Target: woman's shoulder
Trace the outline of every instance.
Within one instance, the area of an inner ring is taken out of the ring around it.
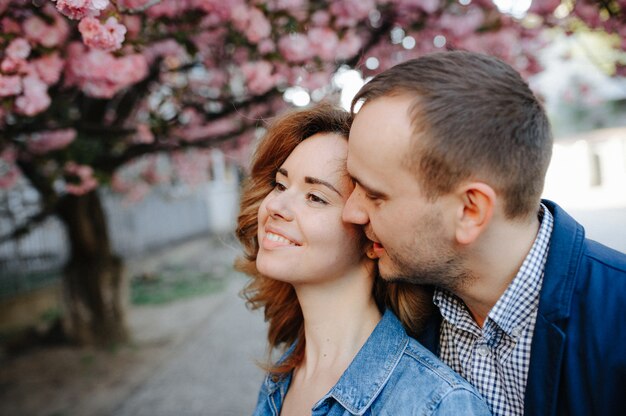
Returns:
[[[413,369],[423,374],[423,378],[427,376],[434,379],[432,381],[451,388],[464,387],[474,391],[474,388],[461,376],[452,369],[434,354],[414,338],[409,337],[409,341],[404,352],[402,362],[409,370]]]
[[[398,405],[400,414],[430,414],[445,415],[449,414],[490,415],[487,405],[475,388],[416,340],[410,337],[407,345],[396,367],[390,376],[386,385],[373,407],[381,406],[388,410],[390,405]]]

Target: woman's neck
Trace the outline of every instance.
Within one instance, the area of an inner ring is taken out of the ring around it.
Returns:
[[[335,374],[337,378],[344,372],[374,329],[381,317],[372,294],[372,278],[366,267],[360,267],[342,278],[320,283],[300,285],[295,288],[304,315],[304,328],[306,343],[304,360],[298,370],[299,376],[305,379],[315,379],[320,373]]]

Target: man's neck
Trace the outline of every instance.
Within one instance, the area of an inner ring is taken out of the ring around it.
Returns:
[[[489,313],[494,306],[512,282],[532,247],[537,235],[540,224],[535,215],[531,220],[523,222],[515,222],[504,220],[495,223],[485,234],[477,246],[470,249],[467,265],[475,277],[465,285],[454,291],[463,301],[477,324],[482,327]]]

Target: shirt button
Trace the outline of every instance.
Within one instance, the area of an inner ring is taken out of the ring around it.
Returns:
[[[480,356],[484,357],[490,354],[490,350],[488,346],[486,345],[480,345],[479,347],[478,345],[477,351]]]
[[[514,338],[516,338],[520,337],[522,332],[522,328],[521,327],[517,327],[513,329],[512,329],[511,333]]]

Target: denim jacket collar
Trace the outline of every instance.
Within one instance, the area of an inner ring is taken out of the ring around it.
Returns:
[[[361,415],[367,410],[383,388],[400,360],[409,341],[408,337],[399,320],[391,311],[387,310],[364,345],[335,385],[313,408],[313,414],[327,406],[330,398],[334,399],[350,412],[356,415]],[[282,402],[291,381],[291,374],[279,378],[269,374],[265,381],[265,386],[268,394],[281,402],[277,407],[282,407]],[[290,347],[281,360],[288,356],[295,349],[295,344]],[[380,351],[389,351],[390,353],[381,358]]]

